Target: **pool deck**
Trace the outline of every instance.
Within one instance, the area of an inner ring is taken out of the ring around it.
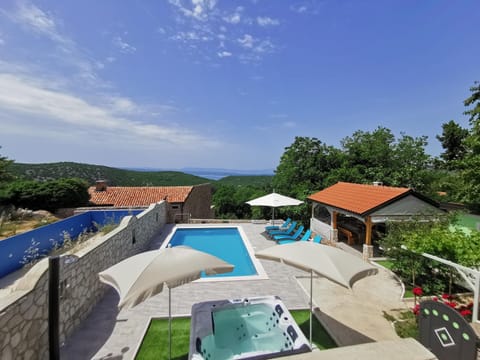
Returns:
[[[328,328],[339,345],[344,346],[369,343],[380,341],[399,341],[391,325],[383,316],[382,311],[407,307],[400,299],[402,288],[387,270],[380,269],[379,274],[359,281],[354,286],[352,291],[340,287],[323,278],[315,277],[313,296],[317,315]],[[118,296],[112,288],[95,307],[91,314],[67,340],[61,349],[62,358],[76,359],[133,359],[151,317],[168,317],[168,291],[165,291],[130,309],[117,312]],[[192,305],[197,302],[222,299],[233,299],[253,296],[278,295],[289,309],[308,308],[309,274],[287,265],[267,260],[260,260],[270,279],[256,280],[201,282],[190,283],[171,290],[173,316],[190,315]],[[229,225],[240,225],[256,251],[275,245],[273,241],[266,239],[262,234],[265,224],[242,223]],[[159,248],[162,243],[173,231],[174,226],[167,225],[151,242],[150,249]],[[312,354],[326,353],[314,351]]]

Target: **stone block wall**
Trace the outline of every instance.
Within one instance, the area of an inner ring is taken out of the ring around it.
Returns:
[[[138,216],[126,216],[117,228],[103,236],[98,236],[87,243],[78,250],[61,257],[60,282],[60,340],[62,343],[90,313],[95,305],[103,296],[108,287],[98,281],[98,273],[116,263],[145,249],[154,235],[162,229],[167,220],[167,203],[163,201],[152,205]],[[49,355],[48,346],[48,259],[44,259],[38,263],[8,291],[2,290],[0,298],[0,360],[16,359],[47,359]]]
[[[213,192],[211,184],[207,183],[208,184],[194,185],[189,195],[184,204],[183,209],[183,213],[187,213],[191,214],[191,218],[209,219],[213,217],[213,212],[211,208],[212,200],[212,192]]]

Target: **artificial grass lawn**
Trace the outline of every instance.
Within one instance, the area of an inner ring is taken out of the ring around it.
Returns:
[[[480,216],[476,215],[463,213],[459,215],[457,221],[456,225],[461,226],[462,226],[475,230],[477,229],[476,224],[480,222]]]
[[[392,269],[393,265],[393,261],[389,260],[375,260],[376,263],[390,270]]]
[[[137,360],[164,359],[168,359],[169,346],[168,327],[168,319],[152,319],[152,320],[136,357]],[[188,359],[190,330],[190,318],[172,318],[172,359],[179,360]],[[338,347],[318,321],[314,315],[313,317],[312,327],[313,333],[312,339],[314,344],[320,349],[325,349]],[[307,338],[309,337],[309,310],[292,310],[291,313],[297,323]]]

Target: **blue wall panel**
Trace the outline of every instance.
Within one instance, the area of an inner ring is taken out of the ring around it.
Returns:
[[[105,211],[95,210],[73,216],[68,218],[0,241],[0,278],[22,267],[32,259],[47,255],[54,247],[63,244],[66,233],[73,239],[79,236],[82,232],[95,230],[95,224],[103,225],[113,223],[118,224],[124,216],[140,214],[141,210],[130,211],[126,210],[113,210]]]

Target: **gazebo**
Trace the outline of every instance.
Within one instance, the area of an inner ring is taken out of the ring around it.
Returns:
[[[363,258],[367,259],[373,256],[373,244],[372,239],[375,232],[383,232],[387,221],[406,221],[415,216],[424,216],[430,218],[435,218],[444,213],[434,201],[420,194],[409,188],[405,188],[385,186],[378,182],[371,185],[340,182],[308,197],[312,204],[311,229],[332,241],[338,241],[339,236],[346,238],[349,245],[358,244],[363,244]]]

